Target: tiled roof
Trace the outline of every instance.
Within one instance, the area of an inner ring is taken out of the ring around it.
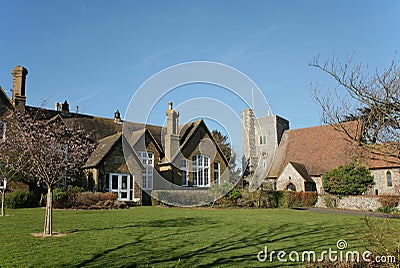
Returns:
[[[299,163],[294,162],[290,162],[290,163],[294,168],[301,176],[303,178],[308,182],[314,182],[308,173],[304,165]]]
[[[278,177],[284,168],[289,162],[302,164],[305,168],[308,174],[312,176],[318,176],[326,172],[339,166],[346,165],[357,159],[370,168],[395,167],[400,166],[399,160],[397,163],[384,160],[382,157],[374,160],[371,154],[367,154],[361,150],[355,142],[350,140],[346,134],[337,126],[328,125],[320,126],[285,131],[281,141],[276,152],[273,163],[267,177]],[[358,131],[358,121],[344,123],[345,129],[351,133],[356,133],[353,131]]]
[[[104,138],[99,140],[96,148],[94,152],[92,153],[87,161],[83,167],[84,168],[89,168],[97,166],[101,161],[108,153],[111,149],[116,143],[116,142],[120,140],[122,134],[120,132],[113,135]]]

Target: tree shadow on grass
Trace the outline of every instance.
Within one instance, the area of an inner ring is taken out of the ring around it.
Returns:
[[[160,220],[156,220],[140,222],[132,224],[117,225],[113,226],[101,227],[88,228],[72,229],[66,231],[63,233],[77,233],[97,231],[102,231],[120,229],[126,229],[138,227],[162,228],[168,227],[171,228],[183,228],[199,224],[208,225],[212,225],[217,223],[212,221],[208,218],[190,217],[177,217],[179,218]]]
[[[257,261],[257,253],[266,246],[277,252],[283,250],[288,253],[294,250],[299,252],[311,250],[317,250],[321,247],[325,250],[337,246],[331,242],[338,240],[343,232],[340,227],[330,226],[326,232],[320,226],[301,226],[283,224],[277,225],[272,228],[266,229],[261,226],[256,229],[227,227],[233,230],[228,236],[217,239],[210,239],[210,243],[198,245],[192,240],[194,231],[199,234],[206,233],[209,228],[225,228],[221,224],[208,218],[194,217],[181,217],[174,219],[148,221],[136,224],[99,229],[103,230],[121,228],[150,227],[140,230],[133,239],[129,237],[119,245],[102,250],[90,258],[76,265],[78,267],[95,265],[108,266],[131,267],[146,266],[150,267],[157,266],[163,267],[168,266],[176,266],[179,262],[181,267],[239,266],[276,266],[278,263],[263,263]],[[166,228],[161,236],[157,236],[156,241],[150,228]],[[298,266],[300,263],[285,263],[285,266]]]

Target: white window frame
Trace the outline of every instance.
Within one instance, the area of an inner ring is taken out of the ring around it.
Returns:
[[[113,192],[118,194],[118,200],[121,201],[130,201],[134,199],[134,180],[132,175],[131,174],[119,173],[110,173],[109,176],[109,181],[108,190],[109,192]],[[117,180],[117,188],[113,187],[113,179],[116,178]],[[126,185],[123,184],[124,176],[126,179]],[[124,193],[126,193],[126,197],[122,197]]]
[[[154,153],[150,152],[143,151],[139,151],[138,154],[140,160],[144,168],[142,171],[142,188],[145,190],[153,190],[153,186],[154,180],[153,182],[154,176],[153,172],[154,170]]]
[[[214,178],[214,182],[215,184],[219,184],[220,182],[220,162],[218,161],[214,161],[213,163],[213,167],[214,171],[213,172]],[[217,165],[217,170],[215,167],[216,163]],[[217,173],[217,177],[216,175]]]
[[[181,165],[181,170],[182,174],[181,179],[182,186],[188,186],[189,177],[188,166],[189,164],[187,159],[186,158],[182,158]]]
[[[198,154],[199,155],[194,155],[192,159],[192,166],[193,182],[193,186],[202,187],[209,187],[210,185],[210,158],[204,155]]]

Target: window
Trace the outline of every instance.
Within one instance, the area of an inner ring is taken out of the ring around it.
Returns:
[[[181,168],[182,176],[182,186],[188,186],[188,160],[186,158],[182,158]]]
[[[141,151],[143,152],[138,152],[139,159],[140,159],[144,168],[142,172],[142,188],[146,190],[152,190],[153,188],[153,176],[154,158],[154,154],[150,152]]]
[[[194,155],[192,159],[192,161],[193,185],[196,186],[206,187],[210,185],[210,181],[209,180],[210,174],[209,159],[207,156],[201,155]]]
[[[219,184],[220,174],[220,163],[218,162],[214,162],[214,180],[215,184]]]
[[[387,171],[386,175],[387,183],[387,187],[392,187],[392,173],[389,171]]]
[[[266,144],[266,136],[264,135],[262,136],[260,136],[260,144],[263,145],[261,144]]]
[[[126,174],[110,173],[108,182],[106,186],[109,192],[113,192],[118,194],[118,200],[125,201],[133,200],[134,194],[133,189],[134,187],[133,178],[130,174]]]
[[[296,191],[296,187],[293,183],[289,183],[286,188],[286,190],[291,191]]]

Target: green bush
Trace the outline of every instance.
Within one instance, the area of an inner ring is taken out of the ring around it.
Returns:
[[[354,162],[346,166],[341,166],[326,173],[322,176],[323,182],[323,186],[326,192],[337,195],[341,196],[350,195],[359,195],[363,193],[368,189],[374,184],[374,179],[370,172],[370,170],[366,167],[357,162]]]
[[[117,201],[118,196],[116,193],[112,193],[108,192],[102,193],[84,192],[82,187],[73,186],[69,186],[66,190],[59,188],[55,188],[53,191],[53,207],[61,209],[72,208],[89,209],[94,208],[98,209],[105,208],[124,208],[125,205]],[[44,200],[46,200],[47,196],[44,196]]]
[[[379,212],[387,213],[391,213],[396,211],[395,208],[388,206],[382,206],[384,207],[380,207],[376,210]]]
[[[279,196],[278,203],[280,208],[284,208],[303,207],[310,207],[315,205],[317,201],[319,195],[315,192],[297,192],[285,191]]]
[[[55,188],[53,191],[53,200],[52,200],[54,209],[55,208],[64,208],[68,207],[67,205],[68,199],[68,195],[66,191],[61,188]],[[47,200],[47,195],[45,195],[43,200]]]
[[[19,208],[26,208],[38,206],[36,195],[32,192],[22,189],[15,189],[14,191],[10,192],[6,192],[5,197],[5,206],[12,209]]]

